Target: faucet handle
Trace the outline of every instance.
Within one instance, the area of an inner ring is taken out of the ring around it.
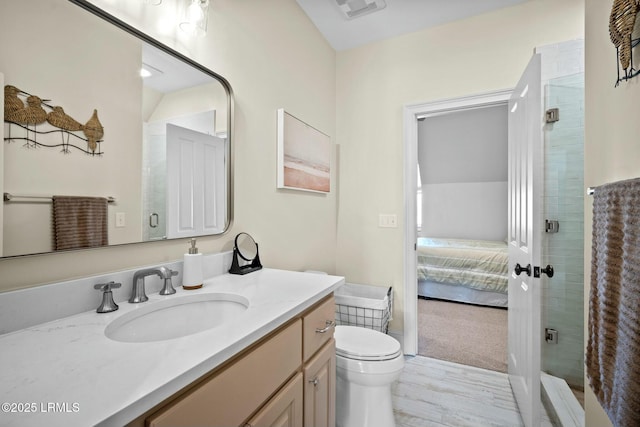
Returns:
[[[164,285],[163,289],[158,293],[161,295],[171,295],[176,293],[176,291],[173,287],[171,278],[178,275],[178,271],[169,269],[167,268],[168,273],[166,277],[164,277]]]
[[[111,291],[111,289],[121,288],[121,283],[117,283],[113,281],[110,281],[110,282],[102,284],[98,284],[94,285],[94,289],[99,290],[103,290],[101,291],[106,292]]]
[[[122,283],[117,283],[112,281],[107,283],[94,285],[94,289],[103,291],[103,296],[102,301],[100,305],[96,310],[97,313],[105,313],[112,312],[118,310],[118,305],[114,302],[113,298],[112,289],[120,288]]]

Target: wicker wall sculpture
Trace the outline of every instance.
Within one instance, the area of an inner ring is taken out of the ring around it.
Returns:
[[[62,147],[62,153],[69,153],[71,148],[79,150],[91,155],[103,155],[99,148],[104,133],[104,129],[98,118],[97,110],[94,109],[93,114],[84,125],[67,114],[61,106],[53,106],[49,104],[49,100],[43,100],[39,97],[28,93],[8,84],[4,88],[4,121],[17,126],[26,130],[26,136],[12,137],[10,133],[11,127],[9,129],[9,135],[4,137],[5,141],[15,141],[19,140],[26,141],[25,146],[29,148],[42,147]],[[53,133],[61,133],[61,143],[44,143],[37,140],[38,135],[52,134]],[[70,142],[72,136],[76,140],[86,142],[86,149]],[[46,123],[57,129],[37,130],[37,126]],[[45,110],[45,106],[50,111]]]
[[[609,22],[609,31],[611,40],[616,48],[618,60],[618,74],[616,82],[616,86],[622,81],[632,78],[638,75],[640,71],[633,68],[633,50],[640,42],[640,38],[636,39],[632,39],[632,35],[634,30],[637,15],[640,10],[640,0],[614,0]],[[622,77],[620,68],[622,68]]]

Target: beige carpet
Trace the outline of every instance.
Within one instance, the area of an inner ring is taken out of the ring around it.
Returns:
[[[427,300],[418,298],[418,354],[424,356],[501,372],[507,372],[507,310],[502,308],[487,307],[436,300]]]

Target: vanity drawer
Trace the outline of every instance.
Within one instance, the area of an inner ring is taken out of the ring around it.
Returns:
[[[196,387],[173,403],[166,406],[148,418],[146,425],[152,427],[187,426],[238,426],[260,407],[300,366],[302,342],[302,321],[299,319],[244,356],[228,367]]]
[[[333,295],[327,299],[316,308],[304,315],[303,320],[303,360],[307,360],[319,349],[333,337],[335,325],[335,301]]]

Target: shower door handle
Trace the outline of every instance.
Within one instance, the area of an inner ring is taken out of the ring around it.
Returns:
[[[517,263],[514,269],[515,274],[519,276],[522,272],[526,272],[527,276],[531,276],[531,264],[528,264],[527,267],[523,268],[519,263]]]
[[[151,228],[155,228],[158,227],[159,221],[159,215],[156,213],[152,213],[149,217],[149,225]]]

